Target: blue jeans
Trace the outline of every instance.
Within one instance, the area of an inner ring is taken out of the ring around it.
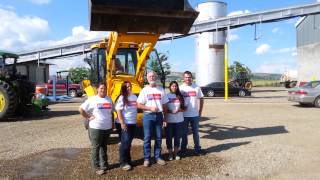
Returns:
[[[166,143],[168,151],[173,149],[172,144],[172,137],[174,140],[174,149],[180,149],[182,132],[183,124],[183,122],[178,122],[180,123],[168,123],[166,129]]]
[[[127,163],[131,164],[131,147],[132,141],[134,137],[136,126],[136,124],[127,124],[127,129],[128,130],[124,131],[121,129],[121,125],[118,123],[116,123],[117,130],[121,133],[121,144],[119,150],[120,159],[119,157],[120,162],[120,166],[124,165]]]
[[[151,139],[153,135],[155,135],[155,139],[154,156],[156,160],[160,158],[161,158],[161,148],[162,134],[163,114],[161,113],[144,113],[143,120],[144,140],[144,159],[146,160],[150,160],[151,154]]]
[[[181,150],[184,151],[187,149],[188,139],[188,133],[189,123],[192,129],[194,144],[194,148],[196,152],[199,152],[201,149],[199,138],[199,120],[200,120],[199,116],[195,116],[197,117],[184,117],[183,133],[182,137]]]

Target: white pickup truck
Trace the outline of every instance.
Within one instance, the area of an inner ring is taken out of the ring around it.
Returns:
[[[286,70],[282,75],[280,79],[280,82],[282,85],[283,83],[286,88],[292,88],[296,86],[297,84],[297,71],[295,70]]]

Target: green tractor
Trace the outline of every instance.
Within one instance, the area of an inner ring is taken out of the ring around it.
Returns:
[[[31,111],[32,107],[32,99],[34,95],[35,89],[35,84],[31,82],[24,76],[17,74],[16,64],[19,57],[18,55],[7,51],[0,50],[0,120],[14,116],[22,116],[26,114]]]

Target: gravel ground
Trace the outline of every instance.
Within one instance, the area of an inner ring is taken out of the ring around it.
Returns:
[[[201,146],[209,153],[204,156],[192,156],[191,150],[189,156],[179,161],[171,161],[164,168],[154,164],[151,168],[142,168],[142,142],[139,138],[134,140],[133,155],[135,162],[135,168],[129,172],[124,172],[119,169],[117,137],[113,135],[108,151],[111,168],[102,178],[123,179],[147,179],[151,178],[184,179],[268,179],[320,179],[320,147],[318,138],[320,134],[320,110],[312,107],[301,107],[286,100],[287,91],[281,88],[257,88],[253,90],[253,96],[248,98],[232,98],[225,102],[223,98],[206,98],[204,112],[200,126]],[[51,105],[51,111],[42,117],[30,119],[19,119],[14,122],[0,122],[0,179],[63,179],[92,179],[96,177],[92,172],[89,162],[89,141],[77,111],[80,100],[74,103],[66,103]],[[189,142],[193,142],[191,136]]]

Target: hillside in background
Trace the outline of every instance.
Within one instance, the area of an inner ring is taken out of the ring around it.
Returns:
[[[255,80],[272,80],[276,81],[280,80],[281,74],[277,74],[263,73],[252,73],[252,78],[250,79]],[[171,74],[170,74],[166,77],[166,81],[171,81],[175,80],[180,82],[181,80],[182,82],[183,72],[171,72]],[[193,72],[193,74],[195,78],[195,74]]]
[[[254,80],[280,80],[281,74],[277,74],[263,73],[252,73],[252,75],[253,75],[251,79]]]

